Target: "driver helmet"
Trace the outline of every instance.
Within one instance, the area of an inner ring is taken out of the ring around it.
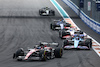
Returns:
[[[39,45],[35,45],[34,48],[38,49],[42,49],[41,48]]]
[[[48,9],[48,7],[45,8]]]
[[[81,38],[77,37],[76,36],[76,40],[79,40]]]
[[[40,40],[39,45],[39,46],[43,46],[43,45]]]
[[[63,20],[60,20],[60,23],[63,23]]]
[[[76,34],[76,38],[75,36],[76,40],[80,40],[80,35]]]
[[[37,49],[41,49],[41,47],[37,47]]]

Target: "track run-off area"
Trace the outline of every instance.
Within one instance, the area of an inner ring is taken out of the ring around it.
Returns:
[[[57,58],[50,60],[45,61],[47,62],[41,61],[24,61],[20,62],[15,60],[14,61],[12,57],[14,52],[19,48],[22,47],[26,49],[28,48],[26,47],[32,47],[37,44],[38,44],[39,41],[53,42],[57,42],[61,45],[58,47],[62,46],[63,42],[59,37],[58,31],[52,31],[50,28],[50,24],[51,22],[52,24],[53,20],[62,19],[62,18],[69,22],[71,21],[73,25],[73,22],[77,21],[76,25],[79,27],[77,24],[80,21],[75,19],[70,19],[70,15],[68,16],[66,9],[67,10],[70,10],[70,8],[60,0],[0,0],[0,67],[100,67],[100,58],[98,55],[93,49],[89,50],[64,50],[62,58]],[[39,13],[39,9],[40,9],[47,6],[55,10],[55,16],[40,16]],[[58,10],[57,7],[50,1],[55,1],[55,4],[56,2],[59,7],[59,5],[61,6]],[[66,8],[65,12],[60,13],[59,9],[62,9],[62,11],[64,7],[64,9]],[[63,15],[62,13],[66,14],[68,17],[64,16]],[[91,32],[91,30],[88,30],[87,28],[87,30]],[[72,12],[73,15],[73,11],[69,11]]]
[[[80,29],[72,20],[62,7],[58,4],[56,0],[50,0],[59,12],[65,21],[71,24],[73,27],[77,27],[78,29],[79,31]],[[92,42],[93,44],[92,45],[95,52],[100,56],[100,43],[99,43],[91,37],[88,35],[87,37],[92,39],[93,41]]]

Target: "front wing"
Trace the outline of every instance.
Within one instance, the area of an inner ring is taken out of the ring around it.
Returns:
[[[39,60],[41,58],[39,57],[30,57],[27,59],[25,59],[25,56],[19,56],[15,59],[20,60]]]
[[[55,27],[55,30],[61,30],[61,29],[60,25],[59,27]],[[64,27],[64,29],[68,30],[70,27]]]
[[[86,46],[79,46],[76,48],[72,45],[71,45],[64,46],[64,49],[90,49]]]

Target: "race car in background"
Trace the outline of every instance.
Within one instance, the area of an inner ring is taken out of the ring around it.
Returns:
[[[42,16],[55,16],[55,11],[52,9],[48,7],[45,7],[39,10],[39,14]]]
[[[59,37],[62,39],[69,38],[69,37],[74,35],[75,34],[84,34],[84,36],[86,36],[85,33],[82,32],[84,31],[78,30],[75,28],[69,28],[68,30],[62,29],[64,30],[59,30]]]
[[[25,51],[23,48],[18,49],[13,55],[13,59],[17,59],[18,61],[27,60],[33,60],[37,58],[39,59],[37,60],[46,61],[48,59],[57,58],[61,58],[63,54],[63,49],[62,48],[58,48],[58,45],[60,44],[56,43],[50,43],[44,42],[40,42],[40,44],[39,45],[35,45],[34,48],[27,48],[29,49]]]
[[[53,23],[50,24],[50,29],[55,30],[61,30],[61,28],[60,24],[63,24],[64,25],[64,29],[69,29],[71,26],[71,24],[67,23],[63,20],[54,20]]]
[[[74,49],[72,48],[79,49],[89,49],[89,51],[92,47],[92,39],[86,37],[85,38],[83,34],[76,34],[72,37],[68,38],[65,39],[67,40],[64,40],[63,44],[64,42],[63,47],[65,49]]]

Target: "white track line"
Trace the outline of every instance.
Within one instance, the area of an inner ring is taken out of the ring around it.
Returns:
[[[92,45],[93,50],[99,55],[100,58],[100,43],[99,43],[94,39],[85,33],[87,36],[87,37],[92,39],[92,40],[93,45],[92,43],[93,47]],[[80,31],[80,29],[73,21],[66,12],[60,5],[56,0],[54,0],[60,7],[66,14],[69,18],[67,18],[68,19],[70,19],[71,23],[73,23]],[[52,1],[50,0],[51,2],[55,7],[63,18],[67,23],[66,19],[66,18],[64,18],[62,14]]]

